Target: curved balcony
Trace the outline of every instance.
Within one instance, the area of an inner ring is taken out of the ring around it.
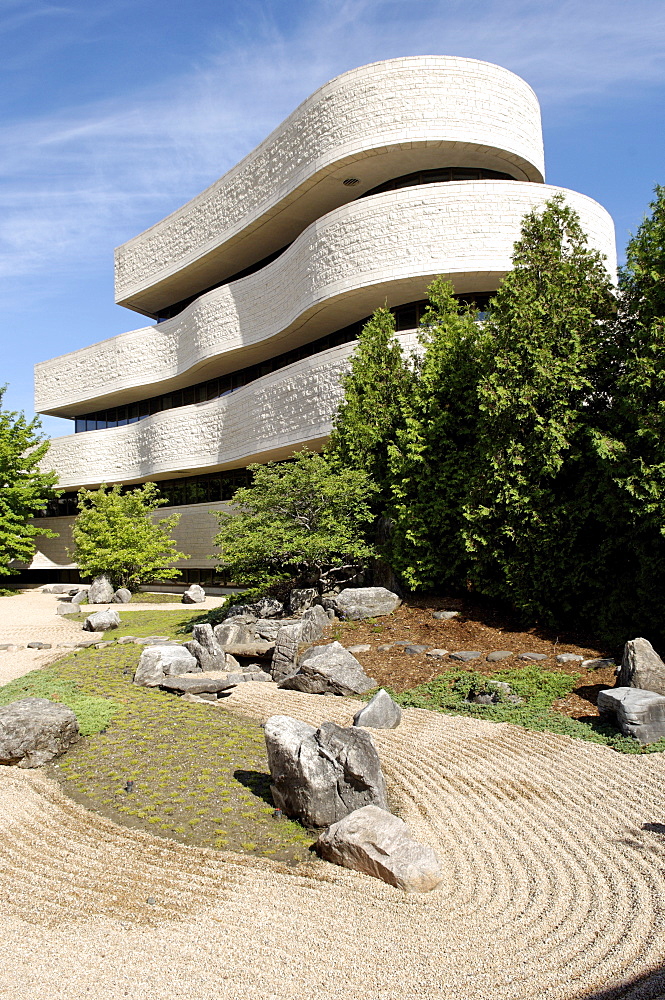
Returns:
[[[298,446],[320,447],[330,433],[331,421],[341,395],[341,375],[354,345],[345,345],[304,360],[246,386],[227,397],[162,412],[134,424],[53,439],[42,466],[57,471],[60,487],[67,489],[117,482],[128,483],[246,466],[251,461],[262,462],[287,458]]]
[[[503,171],[518,180],[542,182],[544,171],[540,110],[535,94],[521,78],[493,64],[455,57],[414,57],[374,63],[344,74],[324,85],[298,107],[269,137],[223,177],[183,207],[116,250],[116,301],[153,317],[166,306],[196,294],[289,244],[314,220],[396,176],[437,167],[469,166]],[[358,183],[350,186],[343,183],[352,178]]]
[[[35,369],[36,410],[69,418],[87,411],[136,401],[256,363],[358,321],[385,302],[390,306],[423,298],[428,284],[438,273],[451,278],[458,293],[495,290],[510,267],[513,249],[524,214],[561,191],[578,214],[592,246],[605,255],[609,272],[615,269],[614,227],[610,216],[597,202],[577,193],[543,185],[510,181],[465,181],[420,186],[377,194],[337,209],[310,226],[283,255],[260,272],[207,293],[174,318],[38,364]]]

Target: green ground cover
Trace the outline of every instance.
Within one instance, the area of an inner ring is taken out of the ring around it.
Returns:
[[[575,686],[578,677],[532,664],[527,667],[508,669],[494,673],[491,678],[471,670],[458,669],[446,671],[432,680],[401,694],[391,692],[393,699],[405,707],[414,707],[468,716],[494,722],[508,722],[531,730],[551,732],[606,745],[619,752],[635,754],[661,752],[665,751],[665,739],[645,747],[636,740],[621,734],[611,722],[600,719],[581,720],[572,718],[552,709],[553,702],[569,693]],[[493,705],[480,705],[467,702],[469,695],[493,692],[492,681],[503,681],[509,684],[513,693],[523,699],[522,705],[513,704],[500,694],[498,703]]]
[[[159,690],[135,686],[132,677],[141,649],[130,644],[100,649],[79,650],[41,670],[30,673],[0,689],[0,704],[29,696],[46,697],[69,705],[77,714],[85,738],[46,769],[72,798],[124,825],[139,828],[186,843],[253,853],[292,863],[308,859],[315,835],[287,819],[274,819],[263,731],[256,722],[224,711],[223,707],[189,703]],[[166,634],[162,622],[158,631]]]
[[[119,605],[114,607],[119,613],[122,625],[117,629],[109,631],[105,636],[109,639],[118,639],[132,634],[138,638],[154,635],[162,635],[174,639],[186,640],[191,637],[190,633],[193,625],[199,620],[201,612],[194,610],[176,610],[162,611],[157,605],[154,611],[140,611],[123,610],[128,605]],[[63,616],[69,620],[82,625],[89,613],[85,612]],[[82,638],[87,634],[82,631]]]

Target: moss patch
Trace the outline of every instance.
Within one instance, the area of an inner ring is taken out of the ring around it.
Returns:
[[[188,703],[168,693],[133,685],[132,678],[141,650],[132,644],[76,651],[46,668],[30,673],[0,690],[2,704],[27,696],[45,696],[72,706],[87,736],[46,769],[73,799],[123,825],[141,828],[182,842],[261,855],[292,863],[309,859],[314,835],[298,824],[274,817],[263,731],[255,721],[236,716],[219,707]]]
[[[622,735],[615,725],[604,719],[577,720],[554,710],[551,705],[573,689],[578,677],[534,665],[498,671],[490,677],[475,671],[461,669],[446,671],[432,680],[400,694],[391,691],[392,697],[403,706],[421,708],[463,715],[495,722],[508,722],[531,730],[552,732],[606,745],[619,752],[637,754],[665,751],[665,740],[646,746],[629,737]],[[486,706],[470,703],[466,700],[470,694],[490,693],[492,681],[506,681],[514,693],[523,699],[523,705],[511,704],[502,694],[496,704]]]
[[[176,610],[163,611],[158,609],[140,611],[122,610],[127,605],[114,607],[119,613],[122,625],[117,629],[108,631],[104,637],[110,640],[120,638],[127,635],[132,635],[138,637],[145,637],[153,635],[163,635],[175,639],[183,639],[189,636],[198,616],[196,611]],[[85,612],[63,616],[71,621],[82,624],[89,613]],[[84,638],[86,633],[82,632]]]

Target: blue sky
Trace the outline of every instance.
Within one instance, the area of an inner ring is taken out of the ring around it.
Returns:
[[[140,317],[113,304],[113,248],[167,214],[224,173],[321,84],[342,71],[373,61],[402,55],[451,54],[493,61],[523,76],[536,91],[542,106],[548,182],[582,191],[604,204],[615,218],[619,253],[648,208],[654,183],[665,183],[665,3],[661,0],[317,0],[85,0],[59,3],[36,0],[0,0],[0,326],[3,348],[0,381],[9,383],[4,405],[33,414],[32,364],[141,325]],[[70,422],[44,417],[44,427],[53,435],[70,432]]]

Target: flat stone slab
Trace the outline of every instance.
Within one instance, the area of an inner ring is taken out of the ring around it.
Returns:
[[[366,652],[371,651],[371,645],[367,644],[359,644],[347,647],[346,646],[347,651],[353,654]]]
[[[461,651],[457,651],[450,653],[450,658],[454,660],[465,662],[480,658],[483,654],[482,651],[473,651],[463,650]]]
[[[460,615],[460,611],[456,611],[440,610],[432,613],[432,617],[437,620],[450,620]]]
[[[235,686],[235,682],[228,678],[202,678],[199,674],[191,675],[184,675],[164,677],[158,687],[170,691],[193,694],[216,693],[226,690]]]
[[[584,660],[583,656],[577,654],[567,653],[556,655],[556,662],[562,664],[573,662],[583,662]],[[586,661],[590,663],[595,661]]]
[[[601,715],[614,714],[621,732],[636,739],[643,744],[650,744],[665,738],[665,696],[648,690],[625,686],[620,686],[600,691],[597,700],[597,705]]]
[[[511,651],[503,650],[494,650],[487,654],[486,659],[487,662],[498,662],[513,656],[515,654]]]
[[[548,655],[543,653],[527,652],[519,654],[518,659],[525,661],[535,662],[544,660],[548,658]]]
[[[43,649],[51,649],[53,644],[38,641],[34,641],[27,644],[27,648],[40,650]]]
[[[224,652],[235,657],[248,658],[263,660],[271,660],[274,652],[275,646],[275,642],[256,642],[252,643],[221,644]]]
[[[595,658],[591,659],[582,659],[581,665],[584,669],[589,670],[603,669],[611,667],[616,667],[616,661],[612,658]]]
[[[428,649],[425,655],[432,658],[442,658],[446,657],[449,653],[449,651],[441,648]]]
[[[427,651],[429,647],[426,645],[410,644],[404,647],[404,653],[410,655],[418,655],[423,653]]]

